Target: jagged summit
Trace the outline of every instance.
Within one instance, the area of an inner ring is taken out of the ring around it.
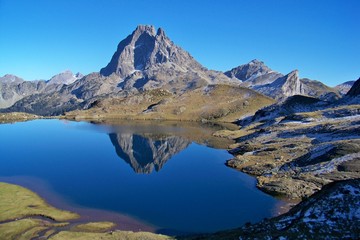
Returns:
[[[116,51],[107,66],[101,69],[100,74],[104,76],[109,76],[113,74],[121,79],[118,87],[123,90],[133,91],[154,89],[157,88],[164,88],[172,92],[184,91],[210,84],[223,83],[234,83],[235,81],[231,80],[222,73],[208,70],[196,61],[189,53],[173,43],[168,37],[162,27],[155,30],[155,26],[145,25],[139,25],[132,33],[119,43]]]
[[[139,25],[127,38],[120,42],[115,53],[107,66],[101,69],[100,73],[105,76],[108,76],[114,73],[124,78],[137,71],[143,71],[157,64],[172,63],[184,68],[200,69],[203,67],[200,64],[196,62],[190,54],[174,44],[166,35],[163,29],[159,28],[156,32],[154,26],[146,25]]]
[[[144,32],[147,32],[152,35],[155,35],[156,31],[154,26],[152,25],[138,25],[134,31],[134,33],[137,32],[141,34]]]
[[[282,89],[283,93],[286,97],[296,95],[302,95],[305,93],[303,85],[299,78],[299,72],[297,69],[292,71],[283,78],[284,84],[282,85]]]

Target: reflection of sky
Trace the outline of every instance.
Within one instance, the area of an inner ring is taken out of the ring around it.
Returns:
[[[225,166],[223,162],[232,157],[224,150],[218,150],[194,143],[173,155],[158,172],[154,171],[150,174],[136,174],[131,167],[116,154],[107,134],[101,131],[94,131],[91,125],[86,123],[71,123],[66,125],[56,120],[38,120],[21,123],[0,125],[1,136],[0,141],[1,160],[0,177],[25,176],[39,178],[45,182],[69,203],[91,208],[104,209],[124,213],[155,225],[162,229],[169,229],[188,232],[214,231],[236,227],[248,221],[257,221],[272,214],[272,210],[278,201],[256,189],[254,179],[244,174]]]

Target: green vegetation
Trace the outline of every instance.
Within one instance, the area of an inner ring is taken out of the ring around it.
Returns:
[[[105,233],[79,232],[63,231],[59,233],[50,238],[52,240],[66,240],[70,239],[77,240],[86,240],[90,239],[95,240],[154,240],[171,239],[173,238],[163,235],[156,234],[145,232],[141,232],[121,231],[117,231]]]
[[[0,224],[0,239],[30,239],[33,237],[37,236],[37,233],[47,228],[44,226],[40,226],[42,225],[42,221],[37,219],[21,219],[23,220],[14,221],[6,223]]]
[[[42,199],[38,195],[34,193],[29,190],[22,187],[10,184],[4,183],[0,183],[0,221],[12,220],[29,216],[42,216],[46,218],[53,219],[57,221],[66,221],[80,217],[78,214],[67,211],[63,211],[50,206]]]
[[[89,223],[76,225],[75,227],[71,229],[72,231],[83,232],[104,232],[116,226],[117,225],[111,222],[91,222]]]
[[[0,113],[0,124],[3,123],[10,123],[15,122],[26,121],[40,118],[42,117],[33,114],[29,114],[21,112],[14,112],[10,113]]]
[[[151,240],[166,239],[172,239],[167,236],[144,232],[116,231],[108,231],[116,226],[113,222],[94,222],[79,224],[73,227],[70,226],[70,230],[64,232],[64,228],[71,223],[65,222],[79,218],[78,214],[57,209],[49,205],[36,194],[25,188],[15,185],[0,182],[0,239],[7,239],[26,240],[40,237],[46,239],[58,239],[56,240],[69,239],[110,239],[147,239]]]
[[[82,120],[119,119],[154,120],[200,121],[203,122],[233,122],[239,118],[253,114],[259,109],[275,102],[271,99],[246,88],[224,85],[213,85],[206,88],[200,88],[181,94],[176,95],[160,89],[148,91],[131,96],[116,98],[109,98],[96,101],[90,109],[86,110],[78,110],[66,113],[64,118]]]

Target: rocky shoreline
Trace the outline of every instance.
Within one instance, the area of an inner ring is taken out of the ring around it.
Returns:
[[[255,224],[247,224],[241,228],[220,232],[213,234],[191,236],[180,238],[184,240],[219,239],[227,240],[264,239],[359,239],[360,235],[360,213],[359,209],[360,199],[360,179],[353,179],[351,180],[339,181],[331,183],[325,186],[318,192],[314,194],[297,205],[288,212],[277,217],[263,220],[262,222]]]
[[[243,125],[240,130],[233,132],[218,132],[214,135],[235,139],[236,143],[230,147],[234,158],[226,162],[228,166],[256,176],[258,182],[257,186],[263,191],[276,195],[282,195],[299,199],[310,196],[327,184],[334,181],[359,178],[360,174],[360,116],[359,111],[360,105],[349,105],[322,110],[281,115],[274,117],[260,118],[247,124],[245,120],[239,123]]]
[[[230,146],[234,158],[228,161],[227,165],[257,177],[258,181],[258,187],[262,190],[269,193],[293,198],[299,200],[306,199],[288,212],[278,217],[253,225],[247,225],[239,229],[231,230],[210,235],[200,236],[175,237],[181,239],[239,239],[239,235],[244,239],[249,239],[278,236],[294,237],[294,226],[299,229],[297,214],[310,201],[314,202],[313,198],[324,195],[323,192],[331,193],[339,190],[331,190],[330,186],[336,186],[340,180],[349,179],[346,184],[354,185],[359,184],[358,180],[352,180],[359,178],[359,140],[358,131],[360,122],[359,105],[353,105],[308,112],[303,112],[290,115],[278,116],[274,119],[259,118],[248,123],[243,118],[241,130],[221,130],[215,133],[214,136],[232,139],[237,142]],[[357,224],[349,226],[344,225],[344,229],[338,230],[342,234],[333,236],[346,236],[350,239],[357,234]],[[27,116],[15,113],[6,118],[16,121],[20,119],[36,119],[37,116]],[[301,231],[307,237],[314,236],[309,233],[312,224],[300,225]],[[337,206],[330,202],[326,203],[332,197],[326,197],[324,206]],[[329,226],[326,222],[317,221],[320,230],[322,225]],[[348,229],[356,229],[355,233],[350,234]],[[355,207],[359,196],[355,194]],[[283,223],[285,227],[273,228]],[[354,219],[358,222],[359,216],[356,215]],[[347,217],[353,212],[344,213]],[[301,215],[302,223],[305,216]],[[318,220],[318,215],[313,218]]]

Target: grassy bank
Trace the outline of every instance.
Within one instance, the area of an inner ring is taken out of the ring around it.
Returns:
[[[47,203],[35,193],[25,188],[16,185],[0,182],[0,239],[22,239],[26,240],[35,238],[52,239],[60,240],[65,239],[126,239],[147,239],[151,240],[166,239],[172,239],[167,236],[144,232],[118,231],[109,231],[117,225],[111,222],[102,222],[76,223],[76,219],[80,217],[78,214],[71,212],[58,209],[51,206]]]
[[[42,118],[42,117],[32,114],[25,113],[21,112],[14,112],[10,113],[0,113],[0,124],[3,123],[9,123],[26,121],[36,119]]]

